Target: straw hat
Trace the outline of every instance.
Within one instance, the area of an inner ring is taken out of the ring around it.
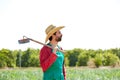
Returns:
[[[61,26],[57,27],[53,25],[50,25],[46,28],[45,33],[46,31],[46,35],[45,44],[51,36],[57,31],[65,27],[63,26]]]

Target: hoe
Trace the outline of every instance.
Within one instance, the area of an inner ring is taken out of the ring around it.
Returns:
[[[46,44],[38,41],[31,38],[29,38],[25,36],[23,36],[23,39],[18,40],[18,43],[21,44],[27,43],[31,41],[35,42],[42,45],[46,46],[52,49],[53,49],[53,47]],[[60,51],[64,53],[65,53],[65,51],[58,49],[58,51]]]

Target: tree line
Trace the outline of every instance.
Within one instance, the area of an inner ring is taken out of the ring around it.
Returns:
[[[88,66],[92,67],[107,66],[111,66],[115,67],[116,66],[120,66],[120,48],[116,48],[104,50],[100,49],[96,50],[91,49],[87,49],[75,48],[76,49],[69,50],[65,50],[66,53],[64,54],[65,58],[65,66]],[[39,57],[40,50],[38,49],[28,48],[28,49],[23,51],[21,50],[14,50],[4,49],[4,48],[0,50],[0,68],[9,67],[38,67],[40,66]]]

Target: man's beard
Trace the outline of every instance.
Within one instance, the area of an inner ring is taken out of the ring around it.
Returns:
[[[56,41],[59,42],[62,40],[62,36],[58,37],[57,36]]]

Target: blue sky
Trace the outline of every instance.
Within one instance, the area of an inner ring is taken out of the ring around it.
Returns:
[[[59,45],[63,47],[63,49],[83,48],[84,49],[99,49],[119,48],[120,46],[120,36],[119,38],[120,32],[119,28],[120,26],[120,0],[58,0],[9,0],[0,0],[0,49],[4,48],[13,49],[25,49],[29,47],[36,48],[41,48],[42,46],[33,42],[28,43],[23,45],[18,44],[18,39],[21,39],[23,35],[27,35],[26,36],[34,39],[44,43],[45,38],[46,36],[45,31],[46,27],[52,24],[56,26],[64,26],[66,27],[60,31],[63,33],[63,38]]]

